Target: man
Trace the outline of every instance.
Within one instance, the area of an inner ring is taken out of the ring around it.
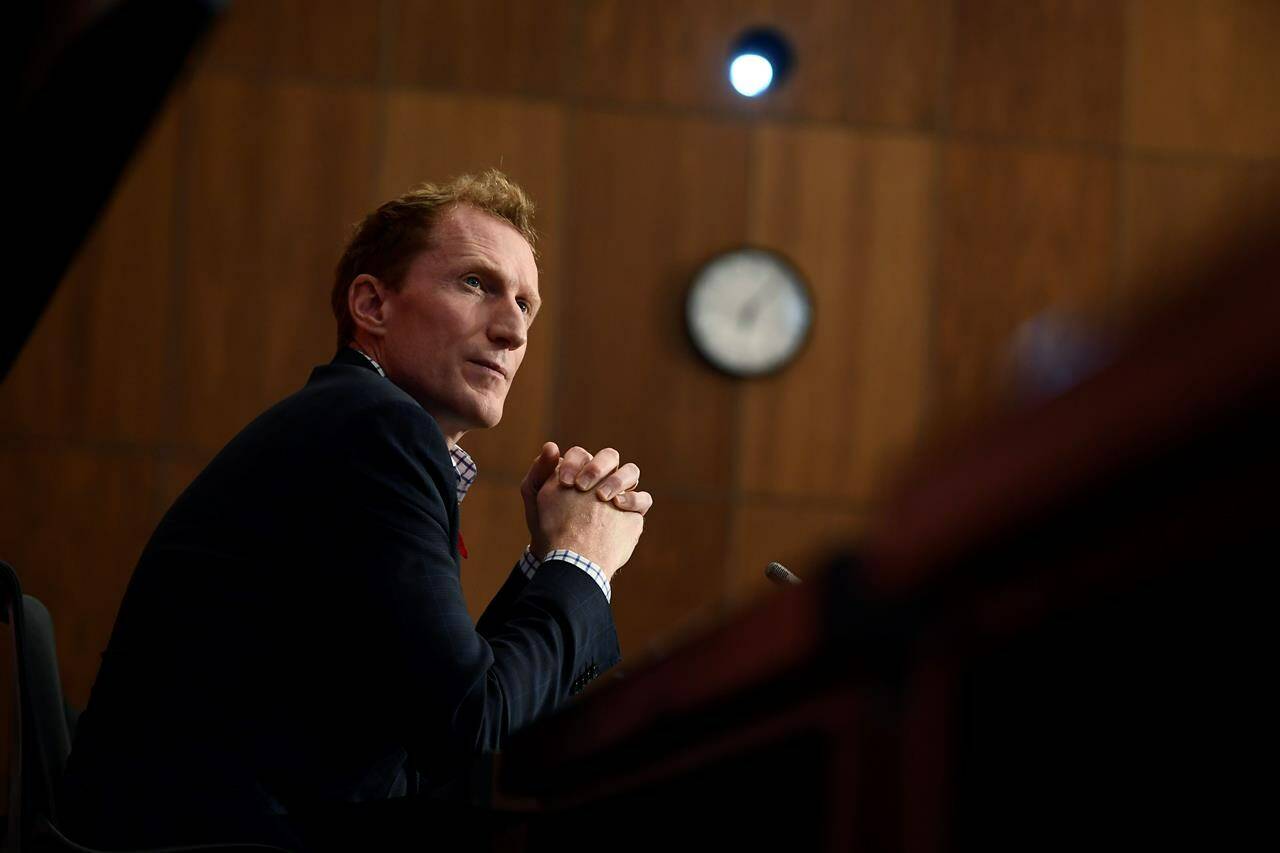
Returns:
[[[63,802],[67,827],[83,843],[107,846],[260,839],[300,847],[295,816],[327,808],[433,790],[455,778],[474,754],[499,749],[509,733],[551,710],[620,659],[610,608],[610,578],[631,556],[652,498],[637,490],[639,471],[609,448],[595,455],[545,444],[521,486],[532,543],[476,625],[469,619],[460,584],[458,511],[476,468],[458,442],[468,430],[496,426],[540,305],[530,202],[497,171],[413,190],[364,218],[339,264],[332,298],[341,346],[331,364],[317,368],[304,388],[265,412],[228,444],[174,504],[147,545],[127,591],[69,762]]]

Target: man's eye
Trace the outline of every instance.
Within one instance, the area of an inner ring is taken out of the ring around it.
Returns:
[[[469,286],[477,288],[481,287],[482,283],[478,276],[473,275],[469,275],[464,277],[463,281]]]
[[[518,303],[523,313],[527,315],[531,313],[531,307],[529,303],[523,300],[518,300]]]

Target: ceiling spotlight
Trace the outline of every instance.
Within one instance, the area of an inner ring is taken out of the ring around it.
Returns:
[[[730,52],[729,71],[730,82],[737,92],[746,97],[757,97],[784,79],[791,66],[791,50],[782,35],[774,29],[756,28],[744,32],[734,43]]]

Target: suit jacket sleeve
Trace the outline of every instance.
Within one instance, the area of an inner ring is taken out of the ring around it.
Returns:
[[[518,560],[505,582],[489,603],[476,624],[476,630],[487,639],[502,628],[503,621],[511,605],[520,595],[528,584],[529,580],[520,568],[520,563]]]
[[[620,658],[610,607],[597,586],[582,570],[560,561],[544,562],[532,581],[515,580],[482,636],[471,620],[462,591],[455,553],[456,531],[455,481],[443,437],[431,417],[410,400],[383,402],[362,414],[346,445],[345,485],[352,503],[349,560],[355,584],[371,620],[374,649],[386,647],[380,665],[386,667],[398,721],[418,767],[428,772],[473,753],[499,750],[507,735],[563,702],[589,677],[617,663]]]

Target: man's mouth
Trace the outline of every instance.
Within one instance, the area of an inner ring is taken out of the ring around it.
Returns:
[[[496,373],[505,379],[507,376],[506,369],[496,362],[484,359],[471,359],[471,363],[484,367]]]

